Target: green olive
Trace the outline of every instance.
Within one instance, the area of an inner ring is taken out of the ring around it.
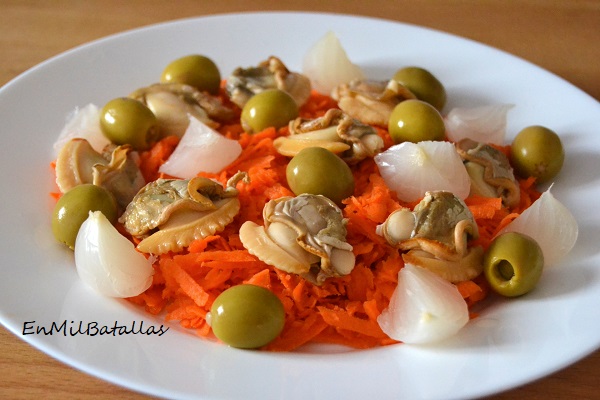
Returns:
[[[241,115],[241,123],[243,128],[248,132],[259,132],[270,127],[280,128],[287,125],[289,121],[298,117],[299,113],[299,109],[293,98],[287,92],[277,89],[270,89],[253,95],[243,107]]]
[[[516,173],[522,177],[535,177],[539,183],[547,182],[556,176],[561,170],[564,160],[565,155],[563,146],[559,137],[555,132],[545,127],[536,125],[527,127],[519,132],[512,143],[511,150],[511,161]]]
[[[536,286],[541,276],[544,265],[544,258],[541,248],[535,240],[526,235],[514,232],[507,232],[497,237],[493,240],[484,257],[484,273],[492,289],[502,295],[509,297],[519,296],[529,292]]]
[[[440,111],[443,109],[447,98],[446,91],[443,85],[432,73],[425,69],[413,66],[409,66],[400,69],[394,74],[393,79],[406,87],[419,99],[429,103],[430,104]]]
[[[101,211],[111,223],[115,223],[117,219],[117,204],[113,195],[107,190],[102,187],[91,184],[81,184],[73,188],[62,195],[56,204],[54,209],[52,221],[52,230],[56,239],[73,249],[80,226],[88,217],[90,211]]]
[[[142,103],[132,98],[123,97],[111,100],[103,107],[100,113],[100,126],[103,133],[112,143],[119,145],[129,144],[136,149],[146,149],[155,138],[158,130],[157,120],[152,111]]]
[[[208,57],[201,55],[189,55],[173,61],[165,67],[162,73],[160,81],[163,83],[179,83],[193,86],[202,91],[205,91],[215,95],[219,93],[221,78],[220,72],[216,64]]]
[[[290,160],[286,169],[286,176],[288,184],[291,190],[297,195],[305,193],[319,195],[323,195],[339,205],[342,200],[352,195],[354,191],[354,179],[351,171],[348,165],[339,157],[330,151],[320,147],[310,147],[302,150]]]
[[[391,114],[388,125],[388,130],[391,137],[395,143],[407,142],[434,141],[440,141],[445,139],[445,125],[442,117],[438,110],[428,103],[421,100],[412,99],[403,101],[396,105]]]
[[[216,337],[232,347],[249,349],[261,347],[269,343],[278,336],[284,327],[285,319],[285,313],[281,300],[272,292],[264,287],[248,284],[241,284],[230,288],[222,292],[215,300],[211,308],[211,327]]]

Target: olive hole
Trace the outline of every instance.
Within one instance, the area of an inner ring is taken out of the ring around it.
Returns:
[[[505,260],[501,260],[497,265],[497,270],[499,274],[504,280],[509,281],[513,278],[514,274],[514,270],[512,264],[509,262]]]

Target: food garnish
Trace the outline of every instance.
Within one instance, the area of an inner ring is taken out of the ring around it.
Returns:
[[[83,223],[77,236],[74,250],[77,273],[83,282],[101,294],[107,296],[125,298],[137,295],[150,287],[154,271],[151,260],[135,250],[133,243],[120,233],[101,211],[92,211]]]
[[[407,263],[400,271],[398,275],[398,287],[391,299],[389,307],[384,310],[378,318],[379,323],[386,334],[395,339],[410,344],[419,344],[434,343],[451,337],[467,324],[469,320],[469,310],[458,288],[429,270]]]
[[[334,88],[341,84],[364,78],[364,73],[360,67],[351,61],[346,51],[341,44],[340,40],[333,31],[329,31],[308,50],[304,57],[302,70],[305,75],[309,77],[313,88],[322,94],[329,95]]]

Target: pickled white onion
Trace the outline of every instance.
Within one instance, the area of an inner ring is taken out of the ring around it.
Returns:
[[[74,251],[76,268],[79,276],[85,284],[101,294],[110,297],[117,297],[122,298],[135,296],[145,291],[152,284],[152,276],[154,272],[151,261],[135,250],[133,243],[123,236],[118,231],[100,211],[90,212],[88,219],[81,226],[77,236]]]
[[[238,141],[226,138],[222,135],[195,118],[190,116],[190,123],[187,129],[175,150],[164,164],[159,169],[160,172],[176,177],[187,179],[193,178],[200,172],[218,173],[225,167],[236,159],[240,154],[242,150],[241,146]]]
[[[575,244],[578,236],[578,224],[575,218],[569,210],[550,193],[550,189],[548,189],[528,208],[503,229],[499,234],[506,232],[516,232],[528,235],[538,242],[541,248],[544,256],[544,262],[546,266],[554,265],[571,251]]]
[[[423,344],[441,341],[457,333],[469,320],[469,311],[466,303],[456,287],[436,274],[426,269],[407,263],[400,271],[398,275],[398,284],[391,298],[389,306],[380,315],[377,320],[381,328],[387,335],[396,340],[411,344]]]
[[[305,55],[303,63],[303,74],[309,78],[314,89],[323,94],[330,94],[333,89],[340,84],[347,83],[355,79],[364,79],[364,74],[360,67],[352,63],[334,32],[329,31],[326,35],[321,38]]]
[[[469,194],[471,185],[469,176],[460,157],[452,143],[439,141],[425,141],[417,143],[405,142],[391,147],[375,157],[375,161],[379,168],[380,173],[388,187],[396,192],[399,198],[404,201],[410,202],[421,199],[427,191],[445,190],[454,193],[458,198],[465,199]]]
[[[507,113],[515,105],[507,104],[497,104],[495,105],[488,105],[471,108],[455,108],[450,111],[445,119],[446,130],[448,138],[454,142],[458,142],[463,139],[468,138],[478,142],[505,145],[505,140],[507,120]]]
[[[72,139],[77,138],[81,138],[85,139],[89,142],[93,149],[100,153],[103,151],[104,147],[111,142],[104,136],[101,130],[99,120],[99,108],[95,105],[91,103],[81,108],[75,108],[67,118],[66,123],[53,146],[56,157],[65,144]]]

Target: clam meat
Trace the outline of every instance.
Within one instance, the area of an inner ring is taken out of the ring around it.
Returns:
[[[483,249],[479,246],[470,247],[467,242],[478,237],[478,227],[470,211],[463,201],[450,192],[444,191],[426,192],[425,198],[412,210],[406,208],[402,208],[391,213],[384,223],[378,226],[377,231],[391,245],[403,252],[403,261],[429,269],[452,282],[462,281],[472,279],[482,272],[483,262]]]
[[[131,147],[126,145],[121,146],[109,145],[105,148],[102,154],[97,152],[86,139],[75,138],[68,141],[61,149],[56,160],[56,183],[62,193],[66,192],[79,184],[91,183],[103,187],[113,194],[120,208],[124,209],[138,192],[146,183],[136,161],[136,152],[132,151]]]
[[[410,90],[393,79],[388,81],[365,80],[356,80],[337,86],[332,92],[331,96],[338,102],[338,106],[346,113],[350,116],[366,124],[381,126],[387,127],[390,116],[395,106],[404,100],[417,98]]]
[[[476,142],[470,139],[463,139],[456,145],[458,153],[462,158],[471,180],[471,194],[486,197],[501,197],[505,206],[510,207],[518,205],[520,200],[520,188],[515,178],[513,170],[506,155],[499,150],[487,144]]]
[[[289,122],[289,136],[282,136],[276,139],[273,144],[279,153],[292,158],[303,149],[309,147],[323,147],[338,155],[349,164],[354,164],[366,158],[374,156],[380,152],[384,146],[383,140],[372,126],[364,124],[349,116],[339,109],[330,109],[321,117],[313,119],[298,118]]]
[[[155,114],[158,121],[160,133],[163,137],[172,135],[180,137],[185,133],[189,123],[189,115],[194,117],[212,128],[218,128],[220,123],[229,121],[235,117],[234,112],[223,105],[220,99],[189,85],[176,83],[158,83],[147,87],[141,88],[128,95],[144,104]]]
[[[297,72],[291,72],[279,58],[272,56],[257,66],[246,68],[238,67],[227,80],[225,90],[232,102],[242,108],[251,97],[260,92],[270,89],[279,89],[288,93],[295,101],[299,107],[305,103],[309,97],[311,92],[311,84],[309,78],[302,74]]]
[[[240,207],[236,185],[241,180],[247,180],[247,173],[239,172],[230,178],[225,187],[213,180],[201,176],[190,179],[159,179],[150,183],[143,187],[128,206],[119,220],[129,234],[141,240],[137,247],[142,253],[161,254],[171,251],[180,251],[194,240],[203,238],[223,230],[227,224],[231,223],[239,211]]]
[[[348,275],[354,269],[355,259],[351,246],[346,240],[346,221],[337,205],[322,195],[303,194],[296,197],[284,197],[269,201],[263,209],[264,227],[250,221],[245,222],[240,229],[240,239],[247,250],[264,262],[286,272],[299,275],[316,284],[321,284],[328,278]]]

